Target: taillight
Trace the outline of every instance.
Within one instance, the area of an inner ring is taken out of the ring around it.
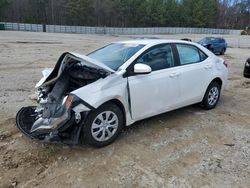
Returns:
[[[228,64],[225,60],[223,63],[226,68],[228,68]]]

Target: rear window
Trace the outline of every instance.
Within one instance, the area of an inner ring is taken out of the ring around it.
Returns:
[[[215,40],[215,38],[211,37],[208,37],[204,38],[197,43],[208,43],[216,41]]]
[[[200,50],[199,49],[200,57],[200,61],[203,61],[207,59],[208,57],[205,53]]]
[[[226,41],[224,39],[220,39],[220,42],[223,43]]]

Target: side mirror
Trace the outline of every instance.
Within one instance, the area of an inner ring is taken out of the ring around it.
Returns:
[[[139,74],[147,74],[151,72],[152,72],[152,70],[150,66],[144,64],[138,63],[134,65],[134,73]]]

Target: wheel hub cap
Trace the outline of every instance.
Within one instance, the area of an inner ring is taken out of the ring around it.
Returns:
[[[217,101],[219,96],[219,91],[217,87],[213,87],[209,92],[208,97],[208,104],[212,106],[215,104],[216,104]]]
[[[105,111],[101,113],[100,113],[94,120],[91,127],[91,133],[94,139],[98,141],[106,141],[110,139],[116,132],[118,127],[118,118],[116,114],[114,112],[110,111]]]

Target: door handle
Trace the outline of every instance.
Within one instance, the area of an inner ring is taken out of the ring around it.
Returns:
[[[174,78],[174,77],[178,77],[182,74],[179,72],[173,72],[175,73],[170,73],[169,77]]]
[[[212,65],[207,65],[206,64],[205,69],[211,69],[212,67]]]
[[[176,73],[170,73],[169,77],[172,78],[174,78],[176,75]]]
[[[174,76],[178,77],[182,74],[179,72],[174,74],[176,75]]]

